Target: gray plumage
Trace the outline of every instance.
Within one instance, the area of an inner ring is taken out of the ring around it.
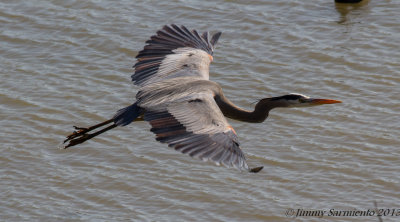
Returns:
[[[248,167],[245,156],[241,149],[236,133],[226,120],[225,116],[236,120],[250,122],[263,122],[268,116],[270,110],[277,107],[299,107],[341,102],[336,100],[314,99],[298,94],[291,94],[279,97],[261,99],[256,105],[254,111],[247,111],[236,106],[224,96],[221,87],[216,83],[209,80],[209,66],[213,59],[212,54],[221,32],[215,34],[210,38],[209,32],[205,32],[200,35],[196,30],[190,31],[185,26],[166,25],[147,41],[143,49],[136,55],[137,61],[134,66],[135,72],[131,77],[134,84],[140,87],[136,97],[135,103],[118,111],[113,118],[104,122],[87,128],[75,127],[76,131],[69,135],[64,142],[71,141],[64,148],[76,145],[118,126],[125,126],[134,121],[146,120],[150,123],[152,132],[156,135],[157,140],[180,152],[205,161],[210,161],[230,167],[234,167],[252,172],[259,172],[263,167],[252,168]],[[89,135],[88,132],[111,123],[112,125]]]

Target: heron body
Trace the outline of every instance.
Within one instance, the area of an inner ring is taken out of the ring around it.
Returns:
[[[140,87],[136,97],[135,103],[118,111],[113,118],[97,125],[86,128],[74,127],[78,129],[66,138],[65,142],[70,141],[65,148],[76,145],[114,128],[118,126],[124,126],[136,121],[144,120],[150,123],[152,132],[156,135],[156,139],[180,152],[202,160],[246,170],[250,172],[259,172],[263,167],[251,168],[247,165],[245,155],[241,149],[237,134],[225,117],[246,122],[263,122],[273,108],[282,107],[297,107],[336,103],[341,102],[337,100],[314,99],[298,94],[293,94],[277,97],[261,99],[256,105],[254,111],[248,111],[235,105],[225,97],[219,84],[209,80],[209,66],[213,59],[214,48],[221,34],[220,31],[211,37],[207,31],[200,35],[196,30],[190,31],[184,26],[169,25],[164,27],[148,40],[143,50],[138,53],[132,80],[134,84]],[[110,125],[94,133],[89,134],[88,132],[109,124]]]

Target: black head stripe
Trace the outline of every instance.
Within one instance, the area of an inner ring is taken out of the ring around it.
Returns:
[[[276,97],[271,98],[271,100],[282,100],[280,99],[289,100],[297,100],[303,97],[300,95],[292,94],[288,94],[290,95],[287,95]]]
[[[283,99],[290,100],[297,100],[301,98],[302,98],[302,96],[294,94],[291,94],[283,96]]]

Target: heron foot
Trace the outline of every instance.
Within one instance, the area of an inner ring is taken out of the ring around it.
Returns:
[[[75,131],[66,137],[66,138],[63,143],[64,143],[77,137],[85,135],[85,133],[89,131],[89,130],[90,129],[81,127],[73,126],[75,129]]]
[[[257,173],[261,171],[263,168],[263,166],[261,166],[259,167],[252,168],[248,171],[252,173]]]
[[[91,126],[87,128],[74,126],[75,130],[74,132],[67,136],[63,143],[69,142],[66,146],[62,147],[65,149],[72,146],[82,143],[107,131],[117,127],[117,125],[116,124],[112,124],[102,129],[90,134],[88,132],[113,122],[113,119],[111,119],[93,126]]]
[[[88,128],[81,127],[73,126],[76,130],[81,131],[88,130]]]
[[[67,137],[67,138],[64,142],[64,143],[68,141],[70,142],[65,146],[62,148],[67,149],[69,147],[74,146],[81,143],[85,142],[87,140],[91,139],[93,137],[92,134],[84,134],[86,133],[75,136],[71,138]],[[72,135],[74,135],[79,134],[75,131]],[[77,138],[74,137],[78,137],[79,138]],[[74,139],[72,138],[76,138],[75,139]]]

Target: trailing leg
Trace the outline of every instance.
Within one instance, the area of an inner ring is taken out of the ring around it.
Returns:
[[[79,137],[93,130],[108,124],[114,122],[114,119],[110,119],[108,120],[103,122],[89,127],[87,128],[80,127],[74,126],[75,130],[72,134],[68,135],[66,140],[64,140],[64,143],[77,137]]]
[[[74,126],[75,130],[73,133],[67,136],[63,143],[70,142],[63,148],[65,149],[69,147],[74,146],[101,134],[114,128],[118,126],[124,126],[130,124],[131,122],[141,120],[142,109],[134,103],[134,104],[119,110],[114,116],[113,118],[103,122],[86,128]],[[89,132],[93,130],[104,126],[109,124],[112,123],[112,124],[94,133],[89,134]]]
[[[81,143],[85,142],[85,141],[90,139],[105,132],[114,128],[118,126],[119,125],[113,124],[103,129],[91,134],[90,134],[85,133],[89,131],[91,130],[88,130],[83,133],[81,133],[85,131],[84,130],[78,131],[78,132],[76,131],[69,136],[64,142],[64,143],[68,141],[70,142],[63,148],[65,149],[69,147],[74,146]],[[75,136],[71,138],[70,137],[70,136]],[[90,129],[90,128],[91,127],[87,128]],[[71,139],[74,138],[76,139]]]

